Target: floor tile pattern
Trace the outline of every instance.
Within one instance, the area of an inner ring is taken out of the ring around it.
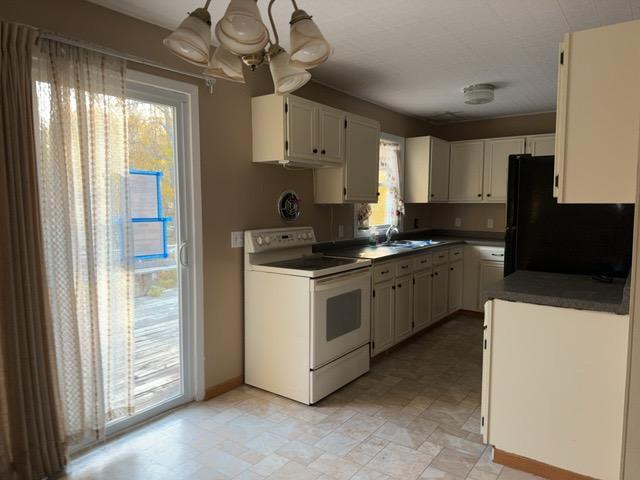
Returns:
[[[192,404],[109,442],[72,462],[68,469],[67,480],[154,480],[262,480],[534,480],[539,478],[492,463],[490,447],[483,445],[479,430],[482,354],[482,321],[459,314],[451,320],[421,335],[374,363],[370,372],[311,407],[247,386],[240,387],[210,401]]]

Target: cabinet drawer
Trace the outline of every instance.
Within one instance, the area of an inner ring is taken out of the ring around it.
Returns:
[[[399,276],[405,275],[412,272],[413,270],[413,258],[408,258],[406,259],[397,261],[395,265],[396,265],[396,275]]]
[[[432,267],[432,256],[431,254],[427,254],[425,255],[419,255],[414,258],[414,271],[417,271]]]
[[[464,250],[463,246],[458,246],[460,247],[455,247],[450,249],[449,252],[449,261],[451,262],[458,261],[463,259],[463,250]]]
[[[373,282],[376,283],[386,281],[394,277],[395,273],[394,269],[395,265],[392,263],[386,263],[373,267]]]
[[[476,248],[478,253],[478,257],[480,260],[499,261],[504,261],[505,251],[504,247],[498,247],[478,246]]]
[[[449,256],[449,251],[447,250],[441,250],[434,253],[432,261],[433,265],[440,265],[448,262]]]

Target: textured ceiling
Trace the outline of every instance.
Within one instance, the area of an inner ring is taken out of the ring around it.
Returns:
[[[443,120],[454,119],[445,112],[452,112],[461,118],[483,118],[555,110],[557,49],[563,33],[640,18],[640,0],[298,0],[299,6],[311,14],[336,51],[327,63],[311,71],[316,80],[353,95],[410,115]],[[187,13],[205,2],[196,0],[91,0],[101,5],[167,28],[175,28]],[[495,102],[489,104],[472,106],[463,104],[462,88],[473,83],[492,83],[497,86]],[[292,8],[289,0],[278,0],[274,5],[274,15],[283,46],[288,48],[288,23]],[[210,8],[214,25],[223,14],[227,1],[213,0]],[[265,23],[267,0],[258,0]]]

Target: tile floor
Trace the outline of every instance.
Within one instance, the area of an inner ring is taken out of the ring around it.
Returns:
[[[229,479],[250,480],[268,479],[275,480],[533,480],[539,478],[491,463],[491,449],[483,444],[479,432],[482,348],[482,320],[460,315],[393,352],[374,364],[369,373],[312,407],[305,406],[254,388],[243,386],[207,402],[195,403],[108,443],[73,461],[68,469],[67,480],[93,479],[128,480],[146,479],[207,480]]]

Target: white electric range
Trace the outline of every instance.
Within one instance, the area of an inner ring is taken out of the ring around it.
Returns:
[[[371,261],[367,259],[349,259],[326,256],[312,253],[315,236],[311,226],[245,231],[245,383],[311,405],[369,370]]]

